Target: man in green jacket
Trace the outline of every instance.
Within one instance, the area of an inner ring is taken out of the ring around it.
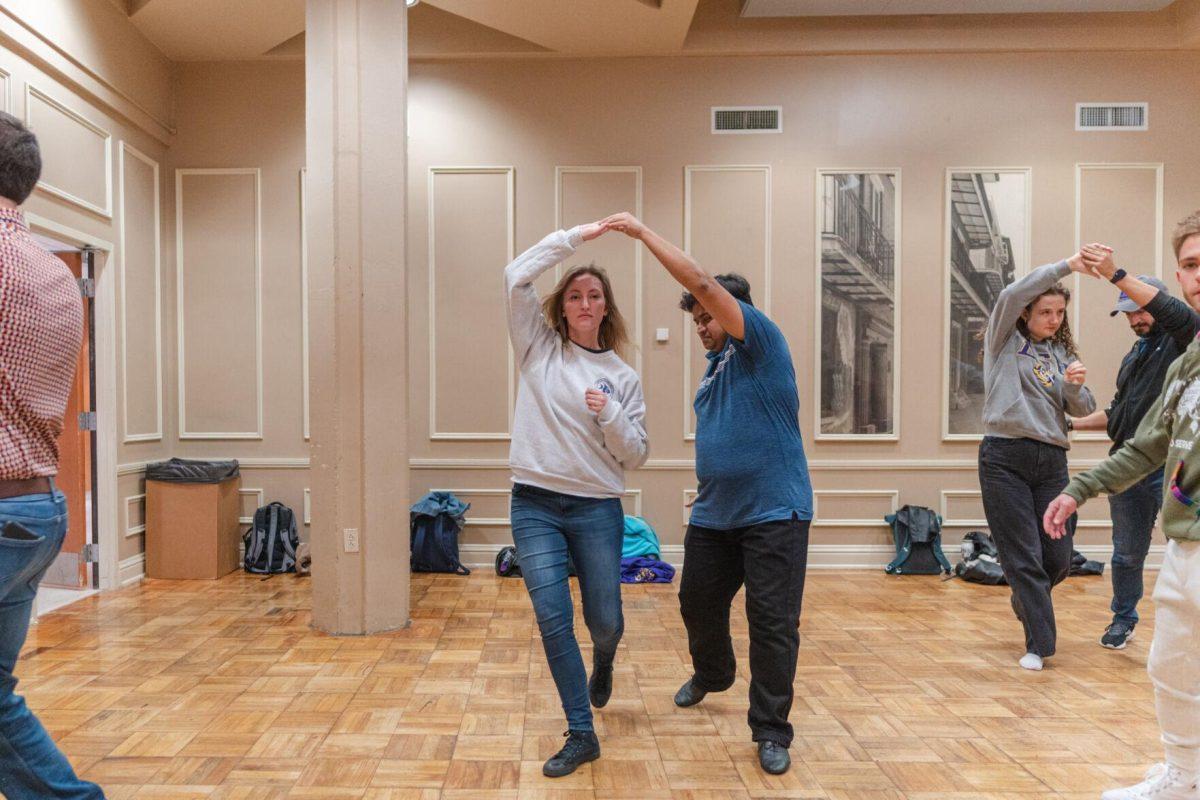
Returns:
[[[1085,501],[1102,493],[1113,494],[1124,490],[1159,468],[1165,469],[1162,527],[1169,542],[1154,593],[1156,625],[1147,668],[1155,689],[1156,707],[1166,755],[1165,763],[1154,766],[1140,785],[1104,792],[1101,800],[1200,800],[1200,448],[1194,446],[1200,439],[1200,339],[1194,340],[1168,370],[1161,395],[1146,414],[1132,439],[1098,466],[1075,477],[1046,510],[1042,525],[1051,539],[1064,536],[1066,522]],[[1200,210],[1179,223],[1172,240],[1178,263],[1177,276],[1188,305],[1200,312]]]

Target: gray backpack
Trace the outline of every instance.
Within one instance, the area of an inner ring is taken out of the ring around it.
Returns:
[[[256,510],[253,523],[243,537],[245,546],[244,568],[248,573],[266,574],[296,572],[296,549],[299,542],[295,516],[290,508],[280,502],[273,502]]]

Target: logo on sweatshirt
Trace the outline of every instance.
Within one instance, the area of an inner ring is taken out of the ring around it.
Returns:
[[[615,393],[615,389],[612,383],[606,378],[601,377],[594,383],[594,388],[603,393],[610,396]]]
[[[1178,405],[1178,412],[1181,417],[1190,420],[1193,433],[1200,427],[1200,403],[1200,379],[1194,379],[1184,389]]]
[[[1044,387],[1048,389],[1053,385],[1054,379],[1054,375],[1048,366],[1039,360],[1034,362],[1032,369],[1033,374]]]

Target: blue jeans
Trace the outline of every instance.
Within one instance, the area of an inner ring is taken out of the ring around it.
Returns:
[[[623,539],[624,516],[620,499],[596,499],[571,496],[517,483],[512,490],[511,517],[513,536],[522,574],[533,605],[548,663],[571,730],[593,731],[593,718],[588,696],[587,675],[574,630],[574,612],[568,581],[568,553],[577,570],[585,621],[592,640],[596,664],[611,664],[623,632],[620,586],[620,562]]]
[[[97,785],[79,780],[66,758],[15,690],[17,682],[13,672],[28,631],[33,604],[39,582],[60,551],[67,531],[67,504],[63,494],[57,491],[53,494],[39,494],[0,499],[0,795],[11,800],[46,800],[50,798],[77,800],[103,800],[104,794]]]
[[[1111,605],[1115,620],[1135,624],[1139,621],[1136,607],[1143,595],[1143,567],[1150,546],[1153,527],[1163,499],[1163,472],[1160,468],[1121,493],[1110,496],[1109,501],[1113,530],[1112,582],[1113,598]]]

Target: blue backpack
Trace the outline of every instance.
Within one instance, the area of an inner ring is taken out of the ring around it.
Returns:
[[[431,492],[410,508],[410,569],[414,572],[433,572],[469,575],[471,571],[463,565],[459,558],[458,536],[465,521],[465,512],[471,507],[448,492]]]

